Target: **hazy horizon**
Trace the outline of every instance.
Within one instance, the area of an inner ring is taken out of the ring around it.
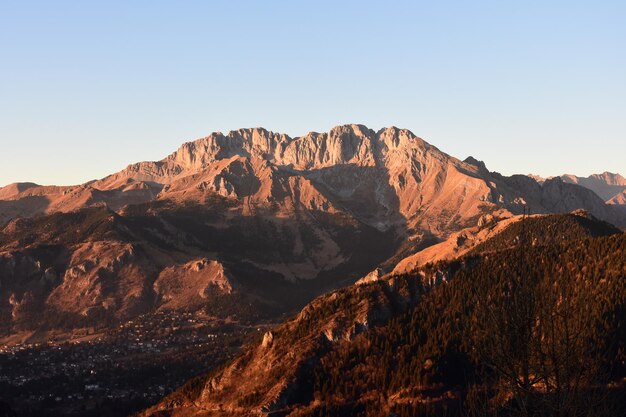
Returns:
[[[77,2],[6,2],[0,6],[0,45],[3,51],[3,64],[0,68],[0,186],[15,182],[68,185],[104,177],[135,162],[162,159],[183,143],[219,131],[259,126],[296,137],[311,131],[323,132],[343,123],[361,123],[375,130],[392,125],[407,129],[450,155],[462,159],[470,155],[485,162],[489,169],[508,175],[516,173],[555,176],[567,173],[582,176],[609,171],[626,175],[626,55],[625,3],[615,2],[587,4],[570,2],[506,4],[496,2],[431,4],[400,2],[390,4],[317,2],[313,4],[234,2],[191,2],[180,5],[146,2],[109,2],[97,5]]]

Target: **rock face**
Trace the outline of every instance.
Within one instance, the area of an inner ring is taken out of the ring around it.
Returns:
[[[179,265],[170,266],[162,270],[154,283],[154,291],[158,298],[159,309],[166,310],[188,310],[193,311],[199,308],[211,295],[232,294],[234,283],[222,264],[218,261],[202,258]]]
[[[626,206],[626,190],[623,191],[613,196],[611,199],[607,200],[607,203],[610,204],[618,205],[622,205]]]
[[[359,124],[336,127],[328,133],[310,133],[306,136],[294,138],[260,129],[248,129],[233,131],[226,135],[215,133],[205,138],[185,144],[176,152],[159,162],[135,164],[99,183],[105,186],[115,186],[121,179],[161,184],[165,186],[158,198],[199,199],[206,193],[217,193],[224,196],[245,200],[246,210],[274,204],[284,209],[296,203],[309,209],[329,212],[345,209],[367,224],[382,230],[405,224],[415,227],[422,219],[424,226],[429,220],[416,218],[419,211],[429,211],[428,218],[433,219],[443,214],[442,220],[433,223],[433,229],[445,229],[443,222],[454,222],[454,212],[461,207],[464,211],[461,222],[480,213],[479,205],[490,199],[490,188],[476,174],[477,168],[447,156],[406,130],[391,128],[375,132]],[[452,207],[451,214],[443,206]]]

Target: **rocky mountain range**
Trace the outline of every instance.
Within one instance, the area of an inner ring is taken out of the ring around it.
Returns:
[[[565,174],[560,176],[563,181],[568,183],[580,185],[591,190],[595,193],[607,203],[619,206],[626,204],[626,178],[616,173],[605,172],[598,174],[593,174],[587,177],[581,177],[569,174]],[[536,180],[542,184],[546,179],[538,176],[529,175]]]
[[[76,186],[43,186],[20,182],[0,189],[0,316],[5,336],[21,332],[29,339],[36,330],[114,322],[151,311],[166,309],[192,311],[205,308],[213,314],[252,321],[298,308],[318,294],[354,282],[376,268],[388,273],[403,259],[428,246],[446,241],[455,233],[523,213],[559,213],[583,209],[600,219],[625,228],[626,213],[591,189],[588,182],[556,178],[540,182],[525,175],[502,176],[471,157],[463,161],[448,155],[406,130],[392,127],[375,131],[361,125],[343,125],[324,133],[312,133],[296,138],[258,128],[215,133],[184,145],[161,161],[136,163],[108,177]],[[621,187],[619,178],[607,179],[607,187]]]
[[[584,203],[590,205],[598,203],[578,189],[566,188],[567,193],[561,196],[559,187],[552,185],[554,178],[538,180],[546,189],[536,187],[523,176],[504,177],[488,171],[485,164],[470,157],[464,161],[451,157],[404,129],[386,128],[376,132],[361,125],[347,125],[334,128],[328,133],[310,133],[305,136],[293,138],[260,128],[232,131],[225,135],[219,132],[198,140],[183,144],[177,151],[160,161],[138,163],[105,178],[76,186],[41,186],[31,183],[17,183],[0,188],[1,220],[5,222],[12,218],[70,211],[96,205],[104,205],[115,211],[127,205],[159,200],[200,201],[209,194],[243,201],[244,214],[270,205],[288,212],[289,204],[326,212],[348,209],[365,222],[379,229],[387,229],[401,223],[437,234],[446,227],[445,220],[464,225],[463,221],[481,214],[482,206],[491,204],[515,212],[525,205],[536,213],[563,208],[567,210],[578,208],[572,199],[590,199]],[[626,180],[618,174],[605,173],[584,178],[567,175],[559,177],[566,183],[578,184],[595,192],[606,202],[626,188]],[[598,206],[594,209],[610,219],[613,213]],[[358,210],[363,202],[373,203],[365,210]],[[440,206],[450,206],[449,213]]]

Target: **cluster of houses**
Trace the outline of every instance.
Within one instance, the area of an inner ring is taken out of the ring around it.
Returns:
[[[30,407],[39,403],[46,403],[48,407],[58,404],[92,404],[95,400],[136,401],[153,402],[175,389],[191,377],[234,355],[238,344],[229,342],[240,340],[251,330],[237,326],[218,324],[209,318],[186,313],[178,314],[165,312],[142,316],[119,325],[87,340],[70,342],[0,346],[0,389],[7,389],[13,393],[13,399]]]

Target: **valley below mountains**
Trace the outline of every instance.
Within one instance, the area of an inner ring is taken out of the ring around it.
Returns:
[[[555,311],[554,278],[564,290],[579,332],[586,326],[595,329],[580,336],[606,347],[602,360],[583,343],[562,339],[559,327],[527,330],[528,354],[537,360],[522,370],[539,375],[538,368],[552,372],[534,381],[522,380],[527,402],[554,406],[551,383],[568,358],[552,358],[534,342],[538,331],[560,348],[578,349],[578,358],[594,362],[593,372],[567,381],[595,388],[603,376],[614,387],[610,394],[623,391],[625,274],[626,180],[618,174],[605,173],[583,178],[567,175],[546,179],[528,175],[502,176],[471,156],[463,160],[448,155],[407,130],[391,127],[375,131],[361,125],[345,125],[295,138],[258,128],[218,133],[187,143],[161,161],[137,163],[104,178],[75,186],[45,186],[20,182],[0,188],[0,371],[12,373],[0,381],[0,399],[23,415],[127,415],[138,412],[145,416],[273,415],[279,416],[455,414],[470,396],[475,407],[490,405],[513,414],[510,402],[521,382],[505,378],[486,363],[502,365],[485,335],[504,325],[476,306],[488,299],[515,306],[524,301],[506,291],[509,276],[527,294],[545,295],[535,313],[543,320]],[[60,365],[47,373],[61,391],[49,391],[15,365],[42,366],[50,356]],[[70,375],[65,369],[73,360],[55,353],[57,349],[82,360]],[[517,344],[501,334],[500,347]],[[144,372],[153,379],[138,381],[131,376]],[[107,368],[118,369],[100,378],[93,377]],[[114,351],[105,362],[92,359]],[[579,314],[584,303],[588,314]]]

